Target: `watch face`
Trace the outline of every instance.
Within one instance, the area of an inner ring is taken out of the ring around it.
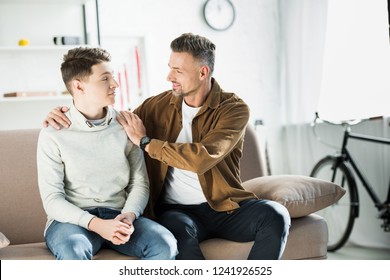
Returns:
[[[208,0],[204,6],[204,17],[208,25],[212,28],[216,30],[225,30],[229,28],[233,23],[235,19],[235,10],[233,4],[228,0]]]
[[[141,145],[145,145],[150,143],[151,139],[147,136],[145,136],[141,138],[140,143]]]

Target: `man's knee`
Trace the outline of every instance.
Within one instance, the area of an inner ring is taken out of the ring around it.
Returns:
[[[269,207],[268,212],[269,212],[267,216],[270,224],[273,225],[274,230],[283,234],[283,233],[287,235],[291,224],[291,219],[288,211],[286,207],[277,202],[271,201],[270,201],[266,203]]]
[[[168,210],[162,214],[159,218],[158,222],[164,226],[174,234],[177,239],[184,236],[193,238],[197,238],[197,226],[191,218],[184,214],[178,211]]]
[[[196,259],[205,259],[200,249],[198,237],[199,231],[198,227],[196,223],[190,216],[179,211],[171,210],[166,211],[160,216],[158,221],[169,230],[172,232],[177,240],[178,244],[177,244],[179,253],[175,258],[181,260]]]

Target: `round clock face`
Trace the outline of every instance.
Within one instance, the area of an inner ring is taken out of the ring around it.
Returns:
[[[216,30],[220,30],[220,31],[228,29],[233,23],[235,19],[235,10],[233,4],[228,0],[209,0],[205,3],[203,13],[204,13],[204,17],[208,25],[212,28]]]

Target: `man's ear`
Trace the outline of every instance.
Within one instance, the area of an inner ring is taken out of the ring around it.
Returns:
[[[74,93],[83,93],[84,91],[83,85],[81,81],[76,79],[75,79],[71,81],[71,83],[73,90]]]
[[[210,69],[207,65],[203,65],[200,69],[200,77],[201,79],[208,78],[210,73]]]

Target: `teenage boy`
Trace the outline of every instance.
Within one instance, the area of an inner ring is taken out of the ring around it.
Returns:
[[[73,122],[69,128],[59,131],[50,127],[41,129],[37,151],[38,175],[40,193],[48,219],[44,234],[47,246],[57,259],[91,259],[103,247],[109,247],[124,254],[142,259],[174,259],[177,253],[176,239],[166,228],[142,215],[149,197],[149,182],[143,155],[141,149],[128,140],[126,133],[116,118],[119,114],[111,106],[115,101],[115,91],[118,85],[113,76],[109,53],[99,48],[86,48],[81,47],[70,50],[65,56],[61,68],[63,80],[73,99],[73,103],[66,115]]]

